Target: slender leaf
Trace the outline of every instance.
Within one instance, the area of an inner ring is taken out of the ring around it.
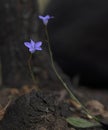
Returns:
[[[96,123],[88,121],[86,119],[75,117],[68,117],[66,120],[68,123],[76,127],[83,128],[88,128],[98,126],[102,126],[100,124],[96,122]]]

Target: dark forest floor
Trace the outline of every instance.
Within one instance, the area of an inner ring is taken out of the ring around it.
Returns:
[[[43,114],[45,116],[44,119],[39,122],[36,123],[36,128],[32,129],[35,130],[83,130],[79,128],[76,128],[68,124],[65,120],[65,118],[71,116],[87,118],[85,119],[90,120],[82,113],[81,113],[80,109],[77,103],[76,103],[71,99],[69,97],[64,89],[61,89],[57,90],[56,86],[54,89],[56,90],[51,90],[51,86],[50,85],[50,89],[46,88],[40,90],[36,90],[37,87],[36,86],[32,86],[24,85],[26,86],[21,86],[23,87],[19,89],[15,88],[2,88],[0,91],[0,119],[1,121],[5,119],[7,116],[4,117],[6,114],[9,108],[13,102],[16,102],[16,99],[21,99],[19,98],[23,95],[29,94],[35,89],[36,93],[40,91],[40,93],[45,96],[42,98],[50,98],[50,103],[54,102],[54,99],[58,105],[59,103],[59,108],[61,109],[57,109],[57,110],[59,114],[55,114],[49,113],[45,115]],[[74,87],[73,91],[75,95],[79,98],[81,102],[83,102],[88,109],[94,115],[98,116],[98,117],[106,122],[107,122],[108,116],[108,97],[107,90],[92,89],[85,87],[78,87],[75,89]],[[90,128],[84,130],[102,130],[102,128],[97,127],[95,128]],[[20,109],[18,110],[25,111],[21,103],[22,110]],[[39,105],[37,100],[35,100],[37,104],[36,103],[37,107]],[[10,121],[11,119],[11,115],[8,114],[6,115],[9,115]],[[41,114],[38,118],[42,118]],[[9,130],[10,130],[11,126],[9,129],[5,129]],[[5,130],[4,128],[0,128],[4,130]],[[30,130],[33,128],[31,126],[31,128]],[[25,128],[22,130],[26,130]],[[13,125],[14,127],[14,122]]]

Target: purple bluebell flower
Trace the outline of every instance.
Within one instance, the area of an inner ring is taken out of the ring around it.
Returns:
[[[49,18],[50,19],[55,17],[48,15],[44,16],[39,16],[39,20],[40,18],[42,20],[44,25],[46,26],[48,22]]]
[[[28,47],[30,52],[33,53],[37,50],[42,50],[41,46],[42,44],[42,42],[41,41],[35,42],[32,40],[29,42],[24,42],[24,44],[27,48]]]

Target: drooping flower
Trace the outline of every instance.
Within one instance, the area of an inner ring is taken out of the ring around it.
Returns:
[[[42,42],[41,41],[35,42],[32,40],[29,42],[24,42],[24,44],[27,48],[28,47],[30,52],[33,53],[37,50],[42,50],[41,46],[42,44]]]
[[[54,17],[49,15],[43,16],[40,15],[39,18],[40,19],[42,20],[44,25],[46,26],[48,24],[48,20],[52,18],[54,18]]]

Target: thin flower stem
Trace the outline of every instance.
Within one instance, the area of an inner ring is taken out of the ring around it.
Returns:
[[[57,71],[55,66],[54,63],[53,57],[50,45],[48,31],[47,30],[47,26],[45,26],[45,31],[47,39],[48,44],[48,48],[51,61],[51,64],[54,71],[56,75],[63,85],[67,91],[70,95],[72,99],[74,99],[77,103],[81,104],[80,103],[78,100],[72,93],[65,82],[63,80]]]
[[[47,40],[49,53],[52,67],[56,75],[63,85],[64,87],[67,91],[72,99],[78,103],[84,111],[86,115],[87,114],[89,116],[91,116],[91,118],[98,122],[100,122],[99,119],[92,115],[91,114],[81,102],[80,104],[80,102],[74,95],[68,87],[66,83],[65,83],[60,75],[56,69],[55,65],[54,64],[53,55],[51,49],[49,38],[47,27],[46,25],[45,27],[45,31]]]
[[[32,70],[31,65],[32,54],[31,53],[28,61],[28,65],[31,76],[34,83],[35,85],[36,83],[35,77]]]

